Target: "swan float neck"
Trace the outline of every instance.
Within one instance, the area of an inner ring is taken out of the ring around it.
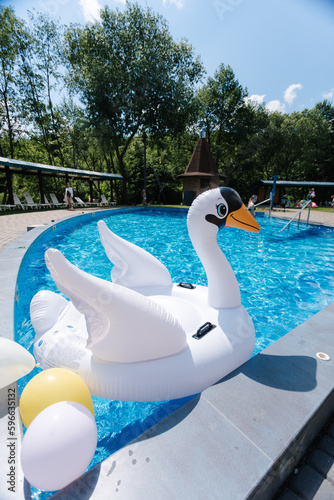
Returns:
[[[224,227],[235,227],[253,232],[258,232],[260,228],[256,221],[243,204],[239,195],[234,189],[222,187],[205,192],[194,201],[189,210],[187,221],[189,235],[198,256],[201,261],[206,273],[208,282],[208,305],[214,308],[224,308],[237,307],[241,305],[240,289],[234,273],[227,259],[221,250],[217,242],[217,235],[219,230]]]

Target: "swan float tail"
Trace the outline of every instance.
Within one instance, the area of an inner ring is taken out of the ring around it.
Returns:
[[[98,227],[101,241],[107,256],[114,266],[111,272],[111,280],[115,283],[132,289],[147,286],[157,286],[168,287],[172,285],[171,277],[169,271],[160,261],[143,249],[121,238],[110,231],[104,221],[98,221]]]
[[[93,354],[95,361],[111,363],[126,363],[151,360],[171,356],[183,351],[187,348],[187,341],[185,331],[178,321],[159,304],[144,296],[119,284],[111,283],[80,270],[68,261],[59,250],[47,249],[45,256],[46,264],[59,290],[69,297],[76,309],[85,316],[88,335],[88,343],[87,347]]]

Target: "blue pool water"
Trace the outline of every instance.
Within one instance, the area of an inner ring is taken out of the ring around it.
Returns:
[[[253,319],[257,340],[254,355],[294,328],[334,300],[334,228],[301,225],[299,229],[293,223],[291,229],[278,233],[286,222],[259,214],[257,219],[261,226],[261,233],[255,234],[231,228],[223,229],[218,236],[218,242],[232,266],[240,286],[243,304]],[[34,334],[29,317],[29,304],[34,294],[41,289],[57,290],[44,263],[44,252],[48,247],[58,248],[74,264],[85,271],[109,281],[111,266],[98,237],[97,221],[103,219],[116,234],[144,248],[155,256],[167,266],[174,282],[184,281],[206,285],[205,273],[189,239],[186,224],[186,209],[135,208],[104,212],[94,215],[88,214],[77,220],[72,219],[55,225],[36,240],[25,255],[18,277],[18,299],[15,306],[15,324],[16,340],[31,352]],[[183,404],[188,399],[156,403],[129,403],[93,398],[98,430],[98,447],[91,466],[97,464]],[[31,374],[19,381],[20,393],[28,381],[38,372],[36,368]],[[45,494],[35,491],[35,498],[46,498]]]

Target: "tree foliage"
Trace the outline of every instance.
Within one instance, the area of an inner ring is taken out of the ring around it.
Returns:
[[[19,53],[19,79],[18,86],[20,90],[21,98],[22,119],[26,120],[32,140],[40,144],[47,154],[48,163],[66,165],[59,136],[59,116],[53,102],[53,97],[61,86],[62,78],[60,70],[62,54],[60,47],[62,43],[62,27],[57,23],[44,14],[29,12],[30,24],[25,30]]]
[[[198,59],[194,59],[192,47],[183,41],[178,43],[174,42],[162,17],[153,13],[150,9],[143,9],[137,5],[128,4],[124,12],[113,11],[106,7],[101,11],[101,20],[84,27],[71,27],[66,34],[66,54],[69,66],[72,87],[79,92],[88,114],[90,122],[103,136],[104,140],[110,140],[115,151],[121,174],[127,178],[124,159],[130,144],[134,137],[144,130],[152,136],[182,133],[195,119],[194,86],[202,76],[203,68]]]
[[[18,126],[18,113],[16,105],[17,93],[17,78],[16,63],[21,42],[23,27],[23,22],[16,18],[13,8],[7,7],[0,10],[0,59],[1,63],[0,70],[0,102],[1,106],[0,117],[0,137],[2,141],[1,150],[6,153],[7,149],[9,158],[14,158],[15,144],[16,134]],[[7,142],[9,147],[5,147]]]

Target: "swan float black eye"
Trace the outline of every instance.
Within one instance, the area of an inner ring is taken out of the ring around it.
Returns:
[[[223,218],[226,217],[227,212],[227,208],[225,204],[222,203],[217,206],[217,210],[218,216]]]

